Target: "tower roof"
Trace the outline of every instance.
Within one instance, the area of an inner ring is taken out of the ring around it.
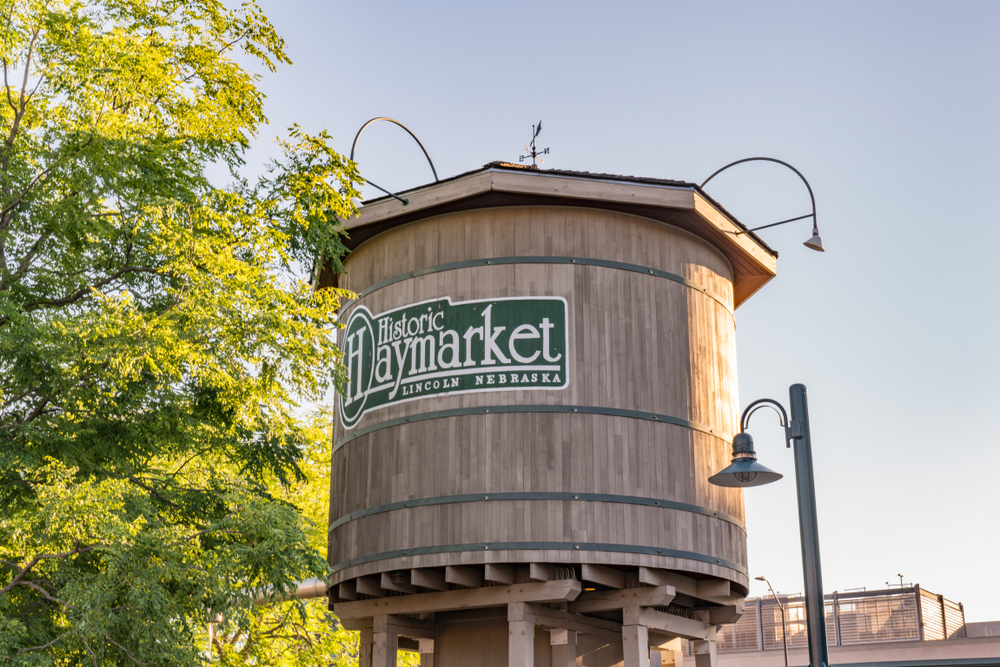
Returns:
[[[513,206],[574,206],[609,210],[641,216],[683,229],[705,240],[725,256],[733,268],[735,305],[739,305],[776,275],[777,253],[695,184],[682,181],[611,174],[537,168],[504,162],[491,162],[481,168],[398,193],[409,201],[405,206],[397,199],[387,196],[366,201],[355,218],[346,221],[345,226],[350,232],[348,247],[354,249],[375,235],[403,224],[442,214],[474,209]],[[334,276],[320,276],[320,286],[333,284]]]

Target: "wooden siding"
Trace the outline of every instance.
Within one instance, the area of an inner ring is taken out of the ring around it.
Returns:
[[[359,292],[382,280],[431,266],[493,257],[538,256],[591,258],[639,265],[675,274],[705,287],[708,292],[656,276],[600,266],[561,264],[483,265],[418,276],[380,288],[359,300],[375,314],[423,300],[450,296],[453,302],[516,296],[560,296],[568,300],[569,386],[562,390],[493,391],[421,399],[369,411],[350,432],[336,421],[334,443],[387,420],[442,410],[524,404],[578,406],[645,411],[697,422],[706,430],[621,416],[563,413],[476,414],[401,424],[355,437],[334,452],[331,474],[331,521],[363,508],[414,499],[460,494],[535,491],[616,494],[675,500],[743,518],[742,491],[711,486],[708,477],[727,464],[737,416],[732,266],[714,247],[689,233],[645,218],[610,211],[565,207],[522,207],[465,211],[418,221],[389,230],[363,243],[347,260],[340,285]],[[347,522],[330,532],[330,564],[372,554],[421,546],[513,541],[614,543],[686,550],[746,565],[745,534],[736,525],[718,518],[678,510],[602,502],[491,501],[399,509]],[[748,577],[733,569],[696,560],[658,555],[537,549],[500,552],[460,552],[395,558],[367,563],[336,573],[334,581],[401,568],[492,562],[572,562],[659,567],[722,577],[746,586]]]

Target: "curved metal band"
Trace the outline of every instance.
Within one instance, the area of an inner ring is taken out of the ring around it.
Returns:
[[[503,492],[499,493],[464,494],[417,499],[390,503],[360,510],[341,517],[329,525],[328,533],[341,526],[354,520],[381,513],[417,507],[473,502],[512,501],[534,500],[545,501],[579,501],[602,502],[646,506],[690,512],[726,521],[745,531],[745,525],[736,517],[701,506],[670,500],[611,494],[556,492]]]
[[[540,264],[560,264],[590,266],[615,269],[645,274],[675,282],[703,293],[721,305],[728,313],[733,314],[731,307],[714,295],[705,287],[682,276],[644,266],[615,261],[587,258],[555,256],[515,256],[461,261],[427,267],[391,277],[374,284],[359,293],[358,298],[346,303],[341,308],[341,313],[354,306],[364,297],[382,288],[413,278],[447,271],[493,265]]]
[[[735,562],[698,553],[674,549],[645,546],[602,543],[534,542],[495,542],[491,543],[478,543],[430,546],[396,550],[363,556],[338,563],[332,567],[334,573],[350,567],[377,561],[403,557],[445,553],[516,550],[544,550],[613,552],[682,558],[726,567],[745,575],[748,569]]]
[[[496,406],[460,408],[420,413],[376,423],[359,429],[334,444],[332,453],[336,453],[341,448],[358,437],[380,430],[406,424],[436,419],[470,415],[524,413],[570,413],[589,414],[639,419],[676,425],[705,433],[721,440],[728,445],[729,441],[718,435],[711,429],[699,423],[663,414],[597,406],[547,405],[500,405]]]

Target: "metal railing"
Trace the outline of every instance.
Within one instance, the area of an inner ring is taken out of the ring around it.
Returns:
[[[829,646],[834,646],[901,641],[926,641],[965,637],[964,609],[961,605],[917,587],[843,593],[836,592],[825,596],[825,619]],[[782,628],[781,613],[773,598],[747,599],[745,611],[737,623],[721,626],[718,636],[718,651],[723,652],[744,652],[766,650],[782,650],[785,632],[790,649],[807,647],[808,638],[804,598],[797,596],[780,597],[786,608],[786,629]]]

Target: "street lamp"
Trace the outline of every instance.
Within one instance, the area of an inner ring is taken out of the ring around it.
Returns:
[[[733,457],[731,465],[709,478],[710,483],[726,487],[746,487],[763,485],[780,479],[781,475],[757,463],[752,438],[746,431],[749,416],[762,407],[770,407],[778,412],[781,424],[784,429],[787,447],[792,447],[794,441],[794,452],[802,557],[805,582],[805,600],[810,662],[811,667],[829,667],[818,531],[806,387],[801,384],[793,384],[789,390],[792,417],[790,421],[783,405],[771,399],[761,399],[753,402],[745,409],[740,422],[740,432],[733,438]]]
[[[823,252],[824,248],[818,227],[815,199],[810,185],[803,175],[793,166],[781,160],[768,157],[752,157],[735,161],[717,170],[700,185],[701,189],[719,173],[739,164],[755,161],[765,161],[780,164],[790,169],[797,174],[807,187],[811,199],[812,213],[746,230],[751,232],[809,218],[813,220],[812,236],[802,244],[813,250]]]
[[[765,576],[759,576],[754,579],[767,583],[772,595],[780,610],[782,622],[782,634],[784,653],[784,661],[785,667],[788,667],[787,627],[786,622],[785,608],[780,601],[769,581]]]

